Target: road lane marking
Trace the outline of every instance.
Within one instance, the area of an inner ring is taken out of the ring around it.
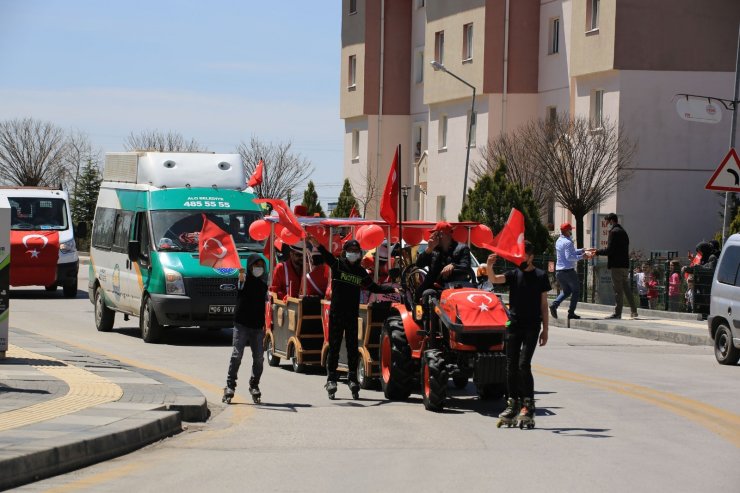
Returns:
[[[731,443],[740,449],[740,415],[735,414],[713,406],[689,398],[639,385],[626,382],[584,375],[572,372],[533,365],[533,369],[540,375],[595,387],[617,393],[647,402],[690,420],[708,429]]]
[[[43,364],[29,365],[41,372],[66,383],[68,390],[67,395],[21,408],[0,413],[0,432],[59,417],[101,404],[118,401],[123,395],[121,387],[107,379],[91,372],[48,356],[32,352],[11,344],[7,354],[8,358],[48,361],[49,365]]]

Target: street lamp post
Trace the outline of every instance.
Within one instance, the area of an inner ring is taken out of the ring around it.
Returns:
[[[462,206],[464,206],[466,200],[469,163],[470,149],[472,134],[473,119],[475,118],[475,106],[476,88],[472,85],[447,69],[444,65],[436,61],[431,61],[430,63],[436,72],[440,70],[448,74],[472,89],[472,95],[471,112],[468,127],[468,132],[466,156],[464,178],[464,182],[462,202]]]
[[[409,192],[411,187],[409,186],[402,186],[401,189],[403,200],[403,221],[407,221],[407,200]]]

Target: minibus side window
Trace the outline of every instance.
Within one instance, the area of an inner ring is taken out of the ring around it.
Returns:
[[[128,242],[130,235],[131,224],[133,216],[133,212],[124,211],[120,211],[117,215],[115,223],[116,224],[112,251],[126,253],[128,249]]]
[[[115,209],[99,207],[96,211],[92,239],[92,243],[95,248],[106,249],[106,250],[110,249],[112,244],[115,230],[116,213]]]
[[[146,212],[138,212],[136,216],[135,227],[133,238],[134,240],[139,241],[140,247],[140,258],[143,265],[148,265],[149,261],[151,246]]]

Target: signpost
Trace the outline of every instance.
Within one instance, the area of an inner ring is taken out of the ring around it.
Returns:
[[[10,232],[10,205],[6,198],[0,196],[0,360],[5,359],[8,348],[9,326],[9,289],[10,267],[10,242],[9,238]]]
[[[705,187],[705,189],[729,192],[740,192],[740,158],[733,147],[725,157]]]

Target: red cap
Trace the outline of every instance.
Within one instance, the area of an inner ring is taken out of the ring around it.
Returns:
[[[453,228],[451,224],[445,221],[441,221],[437,223],[431,231],[434,232],[438,231],[443,232],[450,234],[452,234],[453,230]]]
[[[563,231],[568,230],[572,230],[574,229],[572,225],[568,222],[567,222],[560,224],[560,230]]]

